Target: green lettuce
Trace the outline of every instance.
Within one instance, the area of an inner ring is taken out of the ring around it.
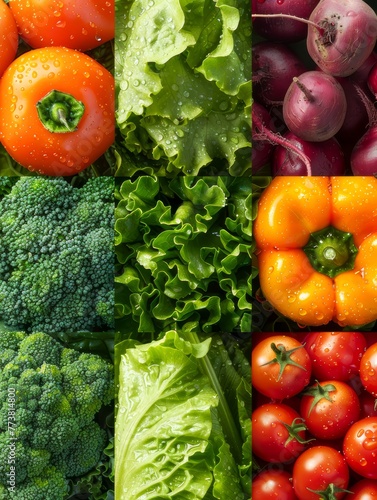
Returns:
[[[250,366],[234,341],[216,336],[202,341],[195,333],[170,331],[161,339],[145,344],[130,345],[129,341],[119,343],[117,356],[119,363],[117,412],[115,427],[115,495],[117,499],[137,500],[164,499],[211,500],[229,498],[236,500],[250,500],[251,484]]]
[[[251,29],[249,0],[116,0],[116,40],[115,51],[116,119],[119,134],[116,146],[121,158],[123,146],[130,152],[149,158],[154,174],[172,177],[179,173],[190,175],[217,172],[240,176],[250,173],[251,123]],[[139,169],[146,171],[138,161],[131,170],[126,160],[119,165],[116,176],[132,175]]]
[[[199,331],[210,333],[214,331],[229,332],[251,332],[251,251],[251,182],[248,178],[214,177],[193,178],[181,176],[171,180],[163,179],[153,176],[142,176],[134,180],[125,180],[120,183],[117,193],[118,200],[115,212],[115,247],[118,264],[115,281],[116,320],[118,327],[128,332],[165,332],[191,321],[196,322]]]

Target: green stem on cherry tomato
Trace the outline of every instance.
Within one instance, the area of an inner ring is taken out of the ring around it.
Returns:
[[[302,392],[302,395],[308,395],[313,397],[313,401],[309,410],[308,414],[309,416],[313,409],[316,405],[321,399],[325,399],[331,402],[333,401],[330,396],[330,392],[337,390],[333,384],[327,384],[321,387],[320,382],[316,381],[316,385]]]
[[[285,442],[285,447],[294,439],[301,444],[305,444],[316,439],[314,438],[307,440],[304,439],[298,434],[303,431],[307,431],[307,428],[305,424],[305,419],[301,418],[295,418],[290,425],[282,421],[280,421],[284,427],[285,427],[289,434],[288,438]]]
[[[333,483],[331,483],[327,486],[326,490],[313,490],[309,488],[306,488],[311,492],[317,494],[321,500],[337,500],[338,497],[335,495],[338,493],[352,493],[351,491],[344,489],[340,488]]]
[[[36,103],[37,110],[40,121],[47,130],[53,133],[65,133],[72,132],[76,130],[85,110],[85,105],[70,94],[62,92],[56,90],[52,90]]]
[[[277,346],[275,343],[271,343],[271,348],[277,356],[270,361],[261,365],[264,366],[275,363],[278,363],[280,366],[279,374],[277,380],[280,380],[286,366],[291,365],[295,366],[305,371],[306,371],[305,367],[304,367],[291,359],[291,354],[298,349],[302,348],[305,346],[300,346],[293,348],[289,350],[286,350],[285,346],[281,344]]]

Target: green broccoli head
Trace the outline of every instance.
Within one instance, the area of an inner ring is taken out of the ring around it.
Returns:
[[[10,192],[0,200],[0,315],[6,324],[30,332],[42,331],[47,333],[113,329],[114,301],[112,292],[114,275],[113,229],[114,221],[114,178],[108,177],[89,179],[82,188],[74,187],[62,178],[21,177],[14,185]]]
[[[2,488],[7,488],[10,447],[15,446],[15,464],[17,471],[17,492],[11,497],[18,500],[29,499],[64,499],[66,494],[68,478],[81,476],[92,470],[99,461],[108,441],[107,434],[95,420],[100,409],[111,402],[114,396],[114,374],[112,364],[95,354],[83,353],[64,347],[49,335],[41,332],[26,335],[21,332],[8,332],[12,335],[0,335],[0,352],[7,352],[0,374],[0,500]],[[15,427],[9,426],[9,414],[14,416]],[[13,343],[10,336],[15,335]]]

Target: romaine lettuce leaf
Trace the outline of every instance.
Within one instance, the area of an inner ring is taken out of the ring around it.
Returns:
[[[247,500],[251,498],[251,398],[250,365],[235,341],[228,337],[214,336],[205,340],[194,332],[194,324],[188,323],[183,331],[169,331],[160,339],[144,344],[126,340],[117,344],[119,365],[117,412],[115,430],[115,493],[117,499],[137,500],[162,499],[223,500],[228,497],[237,500]]]
[[[118,395],[118,403],[116,423],[115,466],[115,495],[118,500],[145,500],[155,498],[165,499],[176,498],[191,500],[197,500],[204,497],[211,484],[214,455],[209,442],[212,427],[211,408],[217,404],[217,396],[205,377],[200,372],[196,355],[202,355],[208,347],[209,341],[195,349],[180,340],[176,334],[171,333],[162,339],[151,344],[142,344],[127,350],[121,357],[119,372],[120,389]]]

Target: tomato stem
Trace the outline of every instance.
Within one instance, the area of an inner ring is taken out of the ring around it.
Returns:
[[[303,345],[293,348],[289,350],[286,350],[285,346],[281,344],[276,345],[275,343],[271,343],[271,348],[276,355],[276,357],[270,361],[263,364],[260,366],[265,366],[270,364],[279,363],[280,368],[277,380],[279,381],[287,365],[292,365],[297,367],[305,371],[307,369],[301,365],[293,360],[291,358],[292,353],[298,349],[303,348]]]
[[[73,132],[76,130],[85,110],[84,104],[68,93],[61,92],[56,90],[52,90],[37,102],[37,110],[40,121],[47,130],[53,133],[64,133]]]

